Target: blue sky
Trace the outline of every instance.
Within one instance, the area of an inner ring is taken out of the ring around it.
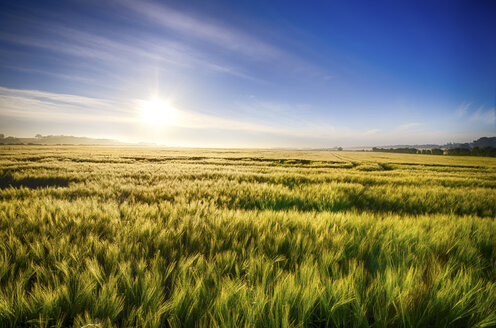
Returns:
[[[14,1],[0,4],[0,132],[8,135],[25,136],[56,134],[112,138],[132,142],[143,141],[172,146],[229,147],[320,147],[463,142],[496,134],[496,3],[492,1],[276,1],[90,1]]]

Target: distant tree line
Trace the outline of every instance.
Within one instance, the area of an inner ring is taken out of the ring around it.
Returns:
[[[21,138],[9,136],[6,137],[4,133],[0,133],[0,145],[41,145],[45,144],[54,145],[70,145],[68,144],[77,145],[106,145],[123,144],[117,141],[109,139],[98,139],[86,137],[81,137],[58,135],[48,135],[44,136],[40,134],[36,134],[34,138]]]
[[[477,146],[470,149],[464,148],[458,148],[448,149],[447,152],[448,155],[471,156],[477,156],[496,157],[496,147],[488,146],[490,147],[479,147]]]
[[[488,146],[490,147],[479,147],[477,146],[472,148],[459,147],[455,148],[449,148],[445,150],[439,148],[427,149],[405,148],[383,148],[373,147],[371,151],[375,152],[405,153],[412,154],[420,154],[439,155],[462,156],[477,156],[496,157],[496,147]]]
[[[398,153],[402,153],[417,154],[418,152],[419,151],[415,148],[379,148],[375,147],[371,149],[375,152],[385,152]]]
[[[426,149],[418,150],[418,153],[425,154],[439,155],[443,155],[444,153],[444,151],[442,149],[438,148],[434,148],[432,149]]]

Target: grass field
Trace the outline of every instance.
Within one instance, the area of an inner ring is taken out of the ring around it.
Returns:
[[[0,327],[80,327],[90,324],[102,327],[484,327],[496,327],[496,159],[490,158],[394,154],[361,152],[332,152],[91,147],[3,146],[0,151]]]

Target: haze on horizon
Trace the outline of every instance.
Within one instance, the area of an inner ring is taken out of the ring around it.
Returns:
[[[464,142],[496,134],[496,1],[317,1],[313,2],[263,1],[147,1],[118,0],[22,1],[0,3],[0,133],[30,138],[35,135],[70,135],[117,139],[129,142],[151,142],[171,146],[214,147],[317,147]]]

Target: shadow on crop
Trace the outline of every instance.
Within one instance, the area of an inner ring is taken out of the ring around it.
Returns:
[[[66,187],[75,180],[67,177],[56,176],[50,177],[24,177],[18,178],[14,176],[8,172],[0,175],[0,189],[5,189],[11,187],[16,188],[27,187],[25,188],[35,189],[49,187]]]

